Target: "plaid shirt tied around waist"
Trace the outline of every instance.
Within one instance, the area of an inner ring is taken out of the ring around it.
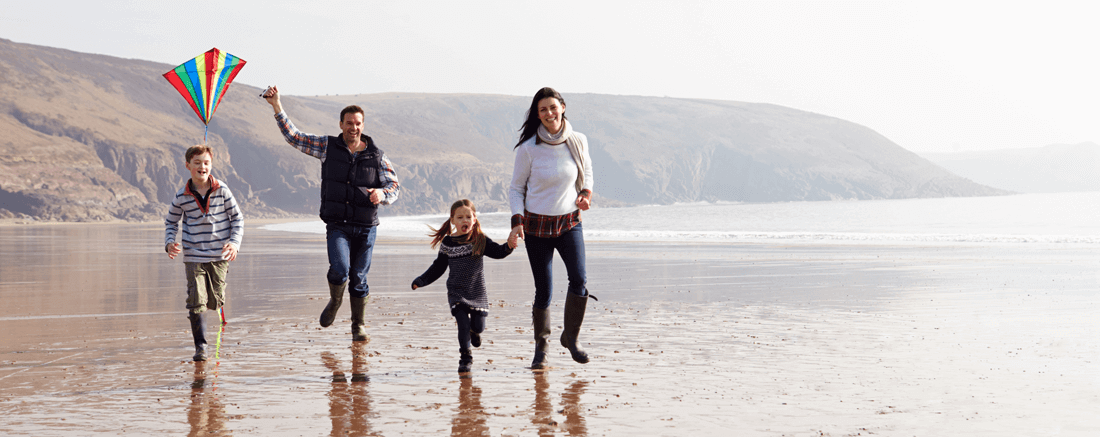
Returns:
[[[555,238],[570,230],[581,222],[580,210],[575,210],[568,214],[553,216],[542,215],[533,213],[525,210],[522,221],[525,235],[541,238]]]

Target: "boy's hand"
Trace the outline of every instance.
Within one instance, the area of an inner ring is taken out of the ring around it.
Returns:
[[[231,261],[235,260],[239,249],[236,244],[232,243],[226,243],[223,249],[222,255],[226,260]]]
[[[182,252],[181,244],[177,243],[170,243],[165,246],[165,251],[167,252],[170,259],[173,259]]]

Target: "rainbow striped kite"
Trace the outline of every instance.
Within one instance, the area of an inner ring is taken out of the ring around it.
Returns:
[[[244,60],[216,48],[212,49],[180,65],[163,75],[188,102],[199,118],[207,127],[222,98],[230,84],[246,63]],[[204,132],[204,143],[206,137]]]

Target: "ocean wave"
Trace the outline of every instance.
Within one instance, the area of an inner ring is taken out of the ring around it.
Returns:
[[[864,233],[842,232],[763,232],[741,231],[676,231],[654,230],[602,230],[584,229],[585,239],[592,241],[701,242],[813,242],[881,243],[896,242],[927,243],[1033,243],[1056,244],[1100,244],[1100,236],[1090,235],[1033,235],[962,233]],[[434,221],[445,219],[445,216],[417,216],[413,217],[389,217],[379,226],[380,236],[391,238],[427,238],[428,226],[439,226]],[[260,229],[277,231],[325,234],[325,226],[322,221],[267,224]],[[510,232],[506,227],[485,226],[482,230],[492,237],[502,239]]]
[[[1100,192],[1016,195],[975,198],[953,198],[767,203],[714,203],[702,202],[617,208],[594,208],[583,213],[585,239],[597,241],[716,242],[754,242],[871,244],[876,243],[948,244],[981,243],[1100,244],[1100,224],[1095,220],[1100,212]],[[429,227],[439,227],[448,218],[445,214],[381,217],[379,237],[424,239]],[[492,212],[477,215],[482,227],[491,238],[500,242],[509,234],[509,212]],[[267,229],[317,233],[326,232],[322,221],[269,225]]]
[[[595,231],[585,230],[585,238],[589,240],[619,241],[673,241],[696,242],[772,242],[780,241],[795,242],[864,242],[868,243],[883,242],[945,243],[1035,243],[1058,244],[1100,244],[1100,236],[1076,235],[1020,235],[998,234],[919,234],[812,232],[703,232],[681,231]]]

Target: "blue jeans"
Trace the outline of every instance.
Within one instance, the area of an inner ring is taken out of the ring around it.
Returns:
[[[329,283],[338,285],[348,281],[348,290],[351,297],[360,298],[366,297],[369,293],[369,288],[366,277],[370,268],[374,243],[376,238],[376,227],[345,224],[327,224],[326,229],[329,264],[327,279]]]
[[[568,285],[568,292],[580,296],[587,296],[586,285],[585,252],[582,225],[578,224],[570,230],[555,238],[542,238],[531,236],[526,237],[525,244],[535,283],[535,299],[532,306],[539,309],[547,309],[551,303],[553,290],[552,277],[553,254],[556,249],[567,269]]]

